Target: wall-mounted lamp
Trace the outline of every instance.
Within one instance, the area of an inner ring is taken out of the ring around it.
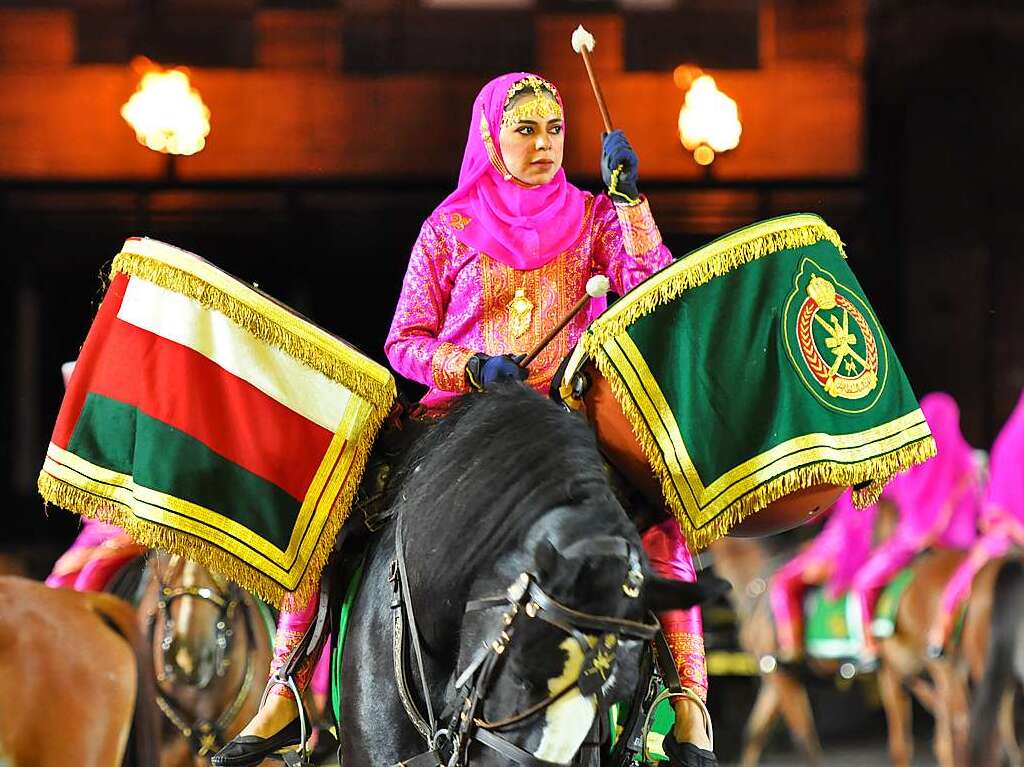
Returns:
[[[736,102],[718,89],[714,79],[709,75],[681,66],[674,75],[675,83],[681,87],[688,81],[684,103],[680,111],[678,125],[680,139],[684,147],[693,154],[695,160],[699,165],[708,166],[714,161],[716,154],[731,150],[738,146],[742,130]]]
[[[210,129],[210,111],[203,102],[198,91],[192,87],[186,70],[178,68],[164,70],[144,59],[135,61],[135,66],[146,68],[136,91],[121,108],[121,115],[135,131],[138,141],[152,150],[171,155],[193,155],[204,148]]]

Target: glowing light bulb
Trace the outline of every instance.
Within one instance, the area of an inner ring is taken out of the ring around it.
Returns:
[[[708,165],[714,161],[716,154],[734,149],[738,145],[742,129],[736,102],[719,90],[711,75],[702,74],[693,81],[686,93],[684,104],[680,111],[678,124],[680,139],[686,149],[694,153],[695,162],[702,165]]]
[[[121,108],[121,115],[134,130],[138,141],[154,151],[178,155],[191,155],[203,150],[210,129],[210,111],[203,102],[198,91],[192,87],[187,73],[180,69],[161,70],[157,69],[144,74],[136,91]]]

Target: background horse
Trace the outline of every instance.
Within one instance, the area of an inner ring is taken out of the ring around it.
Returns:
[[[893,636],[880,640],[878,681],[888,727],[889,754],[893,765],[905,767],[911,763],[913,750],[908,689],[936,719],[935,751],[941,765],[959,765],[967,762],[968,710],[967,678],[980,681],[985,670],[997,574],[1012,560],[996,560],[985,567],[975,579],[958,642],[947,657],[928,659],[925,646],[928,630],[937,614],[943,587],[964,557],[965,551],[932,551],[912,563],[914,575],[899,604]],[[766,593],[767,582],[781,560],[769,557],[764,543],[749,539],[724,539],[714,544],[715,570],[733,584],[733,596],[740,621],[740,644],[757,659],[773,659],[777,653],[774,625]],[[756,766],[775,721],[782,715],[794,741],[810,765],[822,765],[822,752],[812,717],[809,698],[797,669],[768,662],[762,666],[761,686],[746,727],[742,763],[746,767]],[[829,676],[838,671],[838,662],[807,659],[807,668],[820,675]],[[1002,737],[1008,751],[1014,752],[1012,710],[1002,718]],[[992,682],[997,708],[1004,697],[1005,681]],[[1004,583],[1005,591],[1021,593],[1015,579]],[[1020,620],[1020,609],[1011,609],[1007,624]],[[1008,653],[1001,644],[1003,659]]]
[[[577,682],[588,672],[578,637],[606,633],[567,624],[560,630],[538,618],[536,599],[521,612],[500,598],[490,608],[467,611],[469,601],[502,594],[525,573],[551,598],[571,607],[575,616],[585,613],[613,620],[642,620],[649,610],[689,606],[699,591],[694,584],[674,584],[644,575],[645,558],[639,535],[612,492],[592,432],[583,421],[523,386],[512,386],[468,396],[413,446],[398,479],[393,517],[368,550],[361,590],[353,605],[343,654],[340,720],[341,763],[353,767],[385,767],[427,751],[426,741],[407,716],[393,662],[396,525],[401,525],[411,604],[422,643],[425,680],[433,710],[440,713],[453,703],[456,726],[462,699],[455,696],[454,678],[493,652],[494,674],[472,719],[493,723],[506,719],[515,727],[481,727],[511,743],[513,756],[473,742],[468,751],[472,765],[504,765],[533,758],[568,765],[599,718],[595,695],[582,693]],[[623,699],[636,685],[641,642],[625,638],[618,643],[606,680],[606,700]],[[421,691],[419,673],[409,673],[409,688]],[[419,708],[426,702],[412,692]],[[591,751],[588,764],[599,758]]]
[[[274,626],[268,609],[243,590],[192,561],[153,552],[148,558],[138,610],[139,627],[148,641],[148,671],[156,680],[156,701],[162,713],[161,767],[208,766],[208,758],[239,731],[258,708],[270,660]]]
[[[128,604],[112,596],[49,588],[41,583],[7,576],[0,578],[0,685],[0,762],[5,765],[43,767],[109,767],[120,764],[128,749],[127,763],[147,767],[156,764],[158,730],[148,652],[135,625],[135,613]]]
[[[1019,558],[990,562],[977,576],[974,588],[981,584],[985,593],[991,593],[991,598],[984,608],[992,615],[986,644],[983,631],[965,630],[964,642],[972,678],[978,681],[972,706],[970,729],[970,763],[972,767],[994,767],[1000,763],[998,744],[1002,745],[1008,764],[1014,767],[1024,764],[1016,736],[1016,694],[1024,683],[1024,565]],[[1000,738],[994,737],[994,730],[998,727]],[[967,629],[972,628],[969,611]]]

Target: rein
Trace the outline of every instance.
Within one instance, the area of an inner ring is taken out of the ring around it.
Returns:
[[[408,718],[427,742],[429,750],[393,767],[463,767],[468,764],[468,749],[472,741],[500,753],[504,758],[524,767],[564,767],[559,763],[543,760],[496,733],[538,716],[577,687],[583,695],[602,695],[602,688],[614,671],[619,641],[622,637],[650,641],[661,629],[656,619],[649,623],[581,612],[561,603],[546,593],[534,575],[523,572],[502,595],[473,600],[466,603],[465,613],[506,608],[491,640],[480,650],[454,683],[455,698],[448,700],[445,710],[452,713],[445,728],[438,728],[424,671],[420,635],[417,629],[406,568],[401,513],[396,520],[395,553],[390,575],[393,591],[392,609],[394,614],[393,651],[397,688]],[[491,683],[521,621],[541,619],[574,639],[585,657],[579,676],[565,688],[522,711],[493,723],[477,715],[490,689]],[[638,597],[642,576],[639,555],[626,541],[619,541],[616,553],[624,553],[631,566],[623,590],[630,597]],[[426,716],[419,711],[410,694],[406,664],[406,632],[417,664]],[[585,635],[584,630],[602,633],[600,638]],[[595,552],[609,548],[594,546]]]
[[[157,567],[151,562],[151,571],[157,587],[157,604],[147,617],[147,636],[149,644],[155,647],[157,620],[161,617],[163,633],[160,645],[163,667],[156,677],[156,702],[162,713],[188,743],[191,751],[196,757],[205,758],[223,746],[225,731],[237,717],[251,690],[255,675],[254,655],[256,638],[250,614],[251,603],[237,585],[214,578],[218,589],[206,587],[184,587],[172,588],[166,585]],[[174,696],[162,687],[163,682],[174,682],[176,665],[169,656],[173,638],[174,623],[171,614],[171,606],[174,601],[183,598],[198,599],[214,605],[218,611],[216,626],[216,646],[217,660],[214,675],[196,686],[203,691],[216,679],[223,678],[231,663],[229,656],[234,639],[234,619],[240,607],[247,641],[243,675],[237,691],[221,714],[213,720],[195,716]]]

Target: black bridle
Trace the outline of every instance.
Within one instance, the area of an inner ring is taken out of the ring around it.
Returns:
[[[498,734],[541,714],[576,688],[581,694],[603,696],[614,676],[620,639],[652,640],[661,628],[654,617],[650,623],[580,612],[557,601],[544,591],[534,574],[523,572],[502,595],[468,601],[466,613],[505,607],[491,640],[480,649],[454,683],[454,694],[446,703],[446,727],[438,728],[424,671],[420,638],[415,619],[405,562],[401,515],[396,521],[395,558],[390,569],[393,594],[395,675],[399,694],[409,719],[427,742],[429,750],[393,767],[465,767],[470,744],[474,742],[498,752],[507,760],[525,767],[565,767],[539,758]],[[518,626],[531,619],[541,619],[574,639],[584,656],[579,676],[563,689],[520,712],[495,722],[482,718],[482,706]],[[643,578],[639,553],[624,540],[593,542],[587,553],[623,554],[630,566],[622,589],[629,598],[638,598]],[[423,717],[410,695],[405,664],[405,643],[406,625],[419,674],[427,717]]]
[[[195,756],[203,759],[224,745],[224,733],[238,715],[251,690],[255,675],[253,659],[256,638],[249,613],[246,594],[235,584],[211,574],[216,587],[171,587],[151,558],[148,566],[157,587],[157,605],[147,618],[147,635],[150,645],[155,647],[157,622],[163,627],[160,648],[161,665],[156,674],[156,703],[165,716],[186,740]],[[180,669],[171,654],[174,626],[171,608],[175,601],[184,598],[197,599],[212,605],[217,609],[215,628],[215,660],[213,672],[206,675],[194,684],[181,681]],[[204,691],[217,679],[223,678],[231,665],[231,653],[236,636],[234,626],[238,612],[242,614],[248,650],[238,690],[222,713],[213,720],[194,715],[172,694],[162,687],[165,683],[186,685]]]

